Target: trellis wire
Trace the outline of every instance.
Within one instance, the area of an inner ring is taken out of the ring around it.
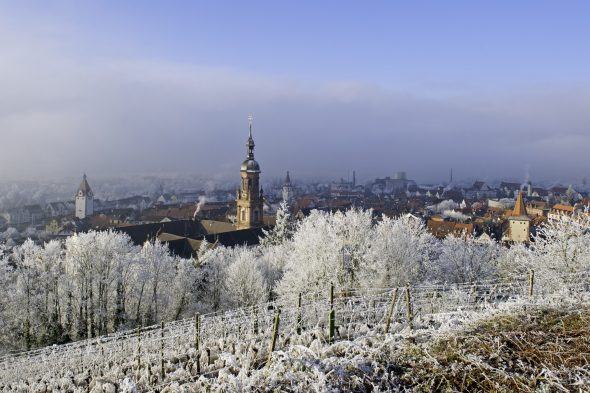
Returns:
[[[0,357],[0,381],[9,382],[13,379],[22,380],[34,379],[45,373],[66,374],[78,370],[91,373],[108,364],[124,365],[140,356],[142,366],[149,367],[159,364],[162,358],[169,361],[184,353],[197,355],[194,344],[195,324],[193,318],[166,323],[163,327],[155,325],[62,345],[36,349]],[[288,336],[297,332],[299,328],[303,331],[319,329],[327,332],[328,322],[326,318],[332,307],[327,298],[302,303],[301,307],[271,302],[224,312],[200,315],[199,352],[208,351],[218,356],[219,352],[232,350],[227,341],[248,343],[247,347],[268,348],[275,312],[279,306],[282,310],[279,336]],[[414,318],[451,312],[482,309],[512,300],[529,298],[530,292],[528,276],[520,279],[487,281],[446,285],[427,285],[411,287],[411,305]],[[335,294],[333,308],[335,315],[336,339],[350,338],[351,327],[358,325],[372,326],[381,325],[385,326],[394,288],[373,288],[365,290],[345,290],[346,296]],[[590,290],[587,274],[559,276],[569,283],[565,289],[571,294],[587,294]],[[407,322],[404,307],[400,307],[401,295],[391,311],[391,323]],[[226,366],[206,363],[201,365],[201,375],[211,375]],[[560,295],[535,287],[534,296],[557,299]],[[254,314],[258,327],[256,334],[251,327]],[[133,367],[127,367],[127,375],[133,376]],[[327,342],[329,338],[327,333],[322,339]]]

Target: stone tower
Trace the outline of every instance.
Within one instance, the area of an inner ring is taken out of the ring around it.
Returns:
[[[530,240],[530,228],[531,220],[527,213],[523,197],[523,193],[521,190],[518,194],[514,209],[511,216],[508,218],[509,226],[508,240],[511,242],[523,242],[528,243]]]
[[[292,186],[289,173],[287,170],[287,174],[284,183],[283,182],[282,195],[283,201],[290,203],[293,196]]]
[[[93,215],[93,193],[87,181],[86,173],[84,174],[83,179],[76,194],[75,199],[75,216],[80,219],[84,219],[89,216]]]
[[[254,158],[254,149],[255,145],[252,135],[252,118],[250,115],[249,120],[249,137],[246,145],[247,149],[247,155],[246,160],[242,163],[240,172],[241,178],[241,185],[237,195],[237,229],[245,229],[255,227],[259,227],[263,225],[263,191],[259,184],[260,166]]]

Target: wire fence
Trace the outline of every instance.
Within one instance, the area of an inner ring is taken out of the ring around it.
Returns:
[[[171,383],[165,376],[177,366],[190,370],[190,381],[203,375],[214,377],[219,370],[228,367],[223,354],[240,354],[241,363],[248,363],[248,367],[263,367],[267,360],[272,342],[278,339],[278,348],[288,345],[291,337],[310,331],[325,342],[356,337],[369,329],[381,333],[390,332],[390,326],[413,328],[415,321],[425,320],[434,315],[463,311],[483,310],[496,307],[503,303],[525,299],[530,303],[538,302],[542,299],[559,301],[560,297],[577,298],[586,302],[590,291],[589,274],[560,276],[568,284],[559,291],[551,290],[549,286],[535,285],[534,273],[524,277],[516,279],[447,285],[436,285],[394,288],[375,288],[363,290],[350,290],[330,295],[327,289],[326,299],[306,301],[304,293],[298,305],[273,302],[222,312],[201,315],[197,317],[108,335],[58,346],[52,346],[0,357],[0,381],[4,384],[21,381],[35,381],[46,375],[61,377],[79,375],[100,376],[108,369],[118,368],[118,375],[138,379],[142,372],[150,377],[152,385]],[[280,325],[274,333],[275,318],[280,309]]]

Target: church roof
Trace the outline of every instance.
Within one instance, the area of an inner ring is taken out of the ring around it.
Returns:
[[[523,196],[523,192],[521,190],[518,194],[514,209],[511,216],[517,218],[528,218],[528,216],[524,202]]]
[[[284,183],[286,184],[290,184],[291,182],[289,172],[288,170],[287,173]]]
[[[252,172],[260,172],[260,167],[258,163],[258,162],[253,159],[247,159],[242,163],[241,167],[241,171]]]
[[[79,187],[78,192],[82,191],[84,194],[85,195],[92,191],[87,181],[87,178],[85,173],[83,176],[83,179]]]
[[[247,155],[246,160],[242,163],[241,167],[241,171],[252,172],[260,172],[260,167],[258,163],[254,158],[254,150],[255,144],[252,135],[252,116],[249,117],[250,122],[249,129],[249,136],[246,144],[247,148]]]

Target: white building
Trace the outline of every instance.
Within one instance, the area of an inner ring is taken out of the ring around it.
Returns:
[[[94,211],[93,193],[87,181],[86,174],[84,174],[83,179],[77,192],[75,198],[75,216],[80,219],[84,219],[89,216],[93,215]]]

